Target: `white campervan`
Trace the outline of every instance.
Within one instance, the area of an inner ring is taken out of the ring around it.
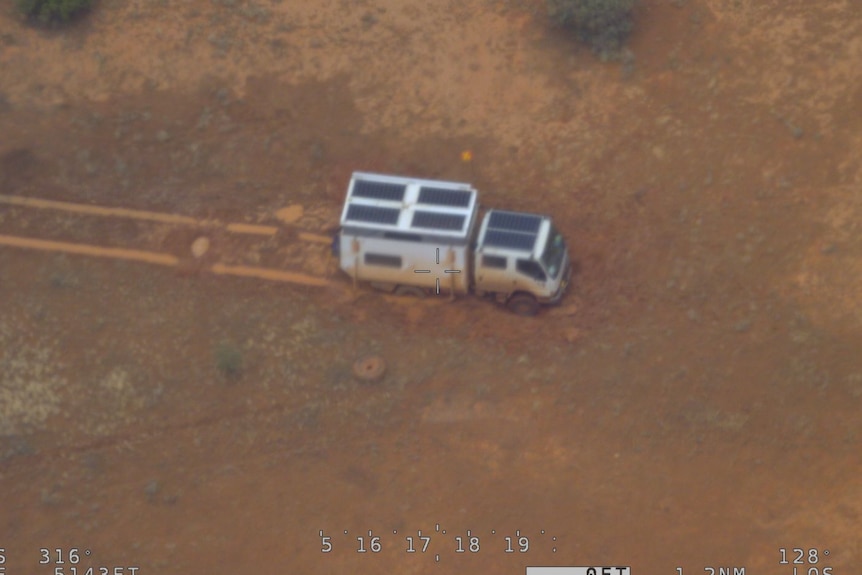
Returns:
[[[334,240],[333,250],[339,258],[341,268],[357,282],[366,282],[384,291],[421,296],[433,293],[462,294],[473,292],[481,296],[492,297],[521,315],[534,315],[542,303],[558,303],[569,281],[571,269],[564,239],[547,216],[490,209],[479,222],[478,193],[470,184],[356,172],[351,180],[341,218],[341,227]]]

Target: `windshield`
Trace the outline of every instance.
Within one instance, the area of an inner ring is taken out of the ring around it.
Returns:
[[[564,259],[566,248],[563,236],[552,226],[549,234],[547,243],[541,257],[541,262],[547,273],[551,278],[556,279],[559,277],[561,271],[565,264]]]

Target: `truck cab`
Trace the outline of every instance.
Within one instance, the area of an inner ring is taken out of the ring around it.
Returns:
[[[479,231],[475,248],[474,287],[476,295],[492,297],[520,315],[534,315],[538,311],[540,304],[555,304],[559,302],[570,280],[571,272],[568,250],[562,235],[555,227],[549,217],[536,214],[491,209],[485,214]]]

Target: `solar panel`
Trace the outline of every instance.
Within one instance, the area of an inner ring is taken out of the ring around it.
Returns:
[[[422,187],[420,190],[417,203],[443,206],[458,207],[468,207],[473,196],[470,191],[450,189],[430,187]]]
[[[424,242],[433,236],[447,237],[465,243],[478,209],[476,201],[477,192],[467,184],[360,172],[353,172],[341,220],[342,225],[348,227],[352,224],[361,229],[359,233],[371,235],[397,232],[403,234],[399,239]]]
[[[506,230],[532,234],[537,234],[542,221],[541,217],[531,214],[527,214],[498,211],[491,212],[488,227],[490,229]]]
[[[363,180],[357,179],[354,184],[352,194],[353,197],[358,197],[399,202],[403,200],[406,189],[406,185],[393,183]]]
[[[345,221],[350,221],[365,222],[396,225],[399,219],[400,211],[398,208],[386,208],[357,204],[352,204],[348,206]]]
[[[464,224],[465,216],[461,215],[417,210],[414,212],[411,224],[411,228],[424,228],[442,230],[461,230]]]
[[[485,235],[484,245],[488,246],[515,249],[531,252],[535,243],[536,235],[509,231],[497,230],[488,229]]]

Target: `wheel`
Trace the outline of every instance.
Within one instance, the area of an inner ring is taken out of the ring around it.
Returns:
[[[413,286],[398,286],[394,292],[396,295],[403,296],[407,296],[419,298],[424,298],[427,296],[427,292],[423,289],[419,287]]]
[[[539,305],[534,296],[527,294],[516,294],[510,298],[507,304],[508,309],[514,313],[521,316],[534,316],[538,314],[539,309]]]
[[[340,258],[341,252],[341,235],[340,229],[333,234],[331,244],[331,252],[332,256],[336,258]]]

